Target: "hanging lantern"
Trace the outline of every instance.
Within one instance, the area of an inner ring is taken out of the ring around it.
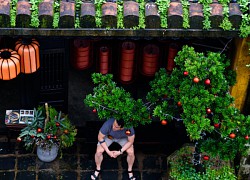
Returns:
[[[0,52],[0,79],[5,80],[9,80],[15,78],[20,72],[20,56],[16,51],[9,49],[1,49]]]
[[[40,66],[39,46],[39,43],[34,39],[21,39],[17,41],[15,45],[15,49],[21,57],[21,72],[27,74],[33,73],[34,72],[38,70]]]

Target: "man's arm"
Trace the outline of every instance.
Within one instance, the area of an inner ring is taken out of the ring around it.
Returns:
[[[135,135],[131,135],[133,136],[128,136],[128,142],[121,148],[121,152],[123,152],[130,148],[134,143]]]
[[[98,141],[103,148],[110,157],[113,157],[113,154],[109,149],[105,141],[104,142],[105,137],[106,136],[99,131],[98,136]]]

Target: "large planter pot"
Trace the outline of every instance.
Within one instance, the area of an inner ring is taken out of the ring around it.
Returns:
[[[40,160],[44,162],[51,162],[56,159],[56,158],[58,154],[58,149],[59,149],[58,145],[54,144],[51,148],[47,148],[47,149],[40,146],[37,146],[37,155]]]

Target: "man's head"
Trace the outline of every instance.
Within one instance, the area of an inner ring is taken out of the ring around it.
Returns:
[[[119,128],[123,128],[124,126],[124,120],[116,120],[118,125],[119,126],[121,127]]]

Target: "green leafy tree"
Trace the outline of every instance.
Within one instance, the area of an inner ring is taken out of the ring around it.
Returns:
[[[161,120],[174,121],[182,121],[191,140],[198,144],[199,149],[207,153],[211,156],[220,156],[220,158],[227,160],[233,160],[238,153],[244,155],[248,148],[244,145],[249,142],[250,128],[250,117],[242,115],[238,109],[234,107],[234,98],[230,95],[229,88],[235,84],[236,75],[235,72],[229,69],[230,61],[222,53],[209,52],[205,53],[197,52],[191,47],[185,45],[175,58],[176,65],[171,74],[168,74],[165,69],[160,69],[155,75],[154,80],[150,82],[151,89],[148,93],[146,97],[147,102],[143,103],[142,99],[134,100],[128,92],[121,88],[116,87],[116,83],[112,81],[112,75],[103,75],[96,73],[92,75],[93,80],[98,86],[94,88],[93,94],[86,95],[85,104],[96,109],[99,117],[102,119],[112,117],[125,120],[127,126],[135,126],[151,122],[150,114]]]

